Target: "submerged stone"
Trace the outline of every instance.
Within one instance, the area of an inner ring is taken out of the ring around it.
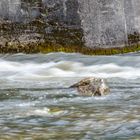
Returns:
[[[105,84],[105,80],[101,78],[90,77],[88,78],[82,79],[82,80],[75,84],[69,87],[72,88],[76,88],[78,91],[80,95],[87,96],[103,96],[109,94],[110,90],[106,83]]]

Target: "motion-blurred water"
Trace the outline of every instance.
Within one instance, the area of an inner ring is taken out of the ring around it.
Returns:
[[[37,140],[46,140],[51,139],[64,140],[112,140],[117,139],[136,140],[140,140],[140,58],[139,53],[122,56],[86,56],[79,54],[51,53],[53,54],[42,54],[26,55],[22,54],[10,55],[0,55],[0,140],[17,140],[21,139],[30,140],[34,139]],[[106,79],[111,90],[111,94],[103,97],[81,97],[74,89],[68,89],[69,86],[81,79],[90,76],[102,77]]]

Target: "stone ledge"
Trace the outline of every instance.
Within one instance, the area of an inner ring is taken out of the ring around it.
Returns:
[[[12,42],[5,42],[5,44],[0,44],[0,53],[12,53],[10,54],[17,53],[24,53],[28,54],[35,53],[43,53],[45,54],[53,52],[58,52],[75,53],[79,53],[87,55],[111,55],[127,53],[132,52],[140,51],[140,42],[136,44],[132,44],[128,46],[127,45],[123,47],[104,48],[90,48],[83,46],[85,45],[80,46],[76,45],[66,45],[64,46],[60,44],[50,42],[43,40],[35,40],[37,41],[27,42],[14,41]]]

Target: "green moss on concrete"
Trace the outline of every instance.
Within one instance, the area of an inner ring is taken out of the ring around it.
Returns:
[[[28,54],[35,53],[43,53],[45,54],[53,52],[58,52],[75,53],[79,53],[87,55],[113,55],[127,53],[133,52],[140,51],[140,44],[134,44],[130,46],[121,47],[107,48],[94,48],[96,49],[85,47],[86,46],[73,45],[69,45],[65,46],[58,44],[54,43],[42,42],[34,42],[26,44],[22,44],[15,42],[17,43],[6,43],[6,45],[4,47],[0,45],[0,53],[24,53]]]
[[[87,55],[111,55],[120,54],[133,52],[140,51],[140,44],[134,44],[130,46],[121,47],[107,48],[97,48],[95,49],[89,48],[82,46],[83,47],[79,46],[65,46],[65,47],[58,44],[48,43],[50,44],[44,43],[40,43],[38,46],[38,48],[39,52],[43,53],[58,52],[74,53],[81,53]]]

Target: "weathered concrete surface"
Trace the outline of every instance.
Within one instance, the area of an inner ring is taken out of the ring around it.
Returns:
[[[126,45],[139,42],[140,24],[140,0],[0,0],[0,35],[8,40],[20,39],[20,41],[26,40],[30,41],[30,38],[37,39],[35,38],[46,40],[46,39],[51,42],[60,44],[65,46],[67,44],[76,45],[80,45],[84,42],[87,47],[96,48],[120,47]]]
[[[37,36],[41,36],[38,39],[44,39],[50,42],[51,42],[63,45],[69,44],[74,45],[78,45],[82,43],[82,38],[83,36],[80,24],[80,17],[77,12],[78,10],[78,5],[77,1],[73,0],[33,0],[4,0],[0,1],[0,31],[1,29],[0,35],[8,40],[18,40],[23,43],[24,37],[26,41],[30,41],[30,38],[36,39],[36,34],[38,34]]]
[[[84,35],[87,46],[93,47],[95,46],[99,47],[106,46],[104,47],[116,46],[120,46],[125,44],[129,41],[128,39],[128,35],[130,34],[134,34],[134,32],[140,33],[140,10],[139,5],[140,7],[140,1],[138,0],[86,0],[88,1],[82,0],[78,0],[79,2],[80,7],[80,11],[79,13],[81,17],[81,21],[84,32]]]

